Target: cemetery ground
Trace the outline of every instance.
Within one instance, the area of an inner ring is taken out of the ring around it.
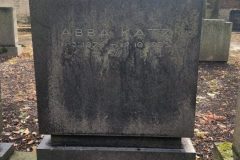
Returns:
[[[213,142],[231,141],[233,132],[235,115],[236,99],[240,78],[240,34],[233,32],[231,44],[230,58],[228,63],[212,63],[210,62],[200,63],[199,68],[198,94],[197,99],[196,122],[193,141],[199,158],[204,160],[211,159],[212,155]],[[32,151],[36,149],[36,145],[40,142],[42,136],[38,134],[38,129],[37,110],[35,84],[34,69],[32,51],[32,45],[31,40],[30,27],[22,24],[19,28],[19,39],[20,43],[23,47],[23,54],[18,57],[5,60],[1,58],[0,65],[2,92],[3,115],[4,121],[4,131],[2,134],[1,141],[8,142],[13,142],[17,150],[22,151]]]

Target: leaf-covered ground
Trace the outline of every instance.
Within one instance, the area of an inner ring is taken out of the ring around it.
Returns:
[[[231,141],[234,128],[234,119],[236,112],[236,100],[238,89],[240,82],[240,34],[234,33],[233,32],[230,58],[228,63],[200,63],[199,68],[199,77],[197,103],[196,120],[195,135],[193,141],[197,151],[199,159],[211,159],[212,154],[213,143],[221,141]],[[21,26],[19,34],[20,44],[23,44],[23,55],[18,57],[7,60],[1,60],[0,63],[2,94],[2,100],[4,124],[4,131],[2,134],[1,140],[7,142],[14,142],[16,149],[23,151],[32,151],[42,138],[38,133],[38,128],[36,96],[32,50],[31,35],[28,26]]]
[[[234,130],[234,121],[236,113],[236,101],[239,90],[240,80],[240,34],[236,33],[233,33],[232,36],[230,52],[230,57],[228,63],[200,63],[199,68],[198,92],[197,101],[196,121],[195,126],[195,132],[194,143],[200,158],[205,160],[211,159],[212,155],[213,143],[215,142],[232,141],[232,137]]]

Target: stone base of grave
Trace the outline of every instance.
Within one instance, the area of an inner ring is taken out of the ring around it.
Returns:
[[[181,142],[182,143],[181,148],[172,149],[158,148],[147,148],[125,147],[89,147],[83,146],[85,147],[77,146],[51,146],[51,136],[45,136],[41,143],[38,147],[37,152],[37,159],[40,160],[144,160],[195,160],[196,153],[191,141],[189,138],[183,138]]]
[[[12,154],[14,151],[14,149],[13,144],[9,143],[0,143],[0,160],[5,160],[9,159],[9,158]]]
[[[0,45],[0,57],[13,57],[18,56],[22,54],[22,47],[19,45],[15,46],[17,47],[1,47]]]

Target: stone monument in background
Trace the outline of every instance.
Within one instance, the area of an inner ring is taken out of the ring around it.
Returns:
[[[205,13],[204,18],[207,19],[218,19],[219,17],[220,4],[220,0],[205,0],[205,11],[204,15]]]
[[[230,16],[229,20],[233,23],[233,27],[232,30],[236,32],[239,32],[240,30],[240,10],[235,9],[237,10],[233,10],[230,12]]]
[[[11,57],[12,56],[16,56],[21,54],[21,47],[22,46],[18,45],[17,24],[16,13],[14,8],[12,7],[10,7],[0,6],[0,57],[7,56]]]
[[[30,0],[0,0],[0,6],[2,5],[7,6],[11,6],[15,8],[16,9],[17,21],[21,23],[29,23],[30,18],[29,1]]]
[[[226,22],[225,20],[221,19],[205,19],[203,20],[202,29],[201,42],[200,61],[212,61],[227,62],[229,57],[230,43],[231,39],[232,27],[232,23],[230,22]]]
[[[195,151],[190,139],[193,135],[197,84],[198,65],[200,45],[200,37],[203,5],[201,0],[179,0],[177,4],[175,0],[150,0],[146,1],[138,0],[94,0],[90,1],[82,0],[31,0],[30,4],[37,88],[39,124],[41,134],[47,134],[37,149],[38,160],[136,160],[195,160]]]

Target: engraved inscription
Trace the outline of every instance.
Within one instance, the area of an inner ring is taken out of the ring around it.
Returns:
[[[113,56],[118,57],[122,55],[123,50],[127,51],[131,49],[141,50],[148,54],[156,55],[156,57],[160,58],[165,55],[163,55],[162,50],[168,48],[172,47],[173,32],[169,29],[154,28],[140,29],[142,28],[131,29],[127,27],[123,27],[113,33],[112,31],[105,29],[100,29],[102,30],[90,28],[85,29],[81,28],[73,28],[69,29],[65,28],[62,33],[62,45],[65,51],[69,51],[74,53],[67,54],[67,60],[69,57],[69,55],[72,55],[79,50],[86,51],[86,49],[96,53],[98,52],[100,53],[104,50],[104,52]]]

